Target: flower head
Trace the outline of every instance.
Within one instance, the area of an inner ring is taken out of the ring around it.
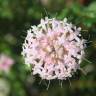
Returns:
[[[62,80],[68,78],[66,77],[71,77],[74,72],[76,72],[77,69],[79,69],[81,61],[82,61],[82,57],[84,56],[84,48],[85,40],[81,38],[81,36],[80,32],[81,28],[80,27],[78,28],[72,24],[67,22],[67,21],[66,17],[63,21],[57,20],[55,18],[49,19],[46,17],[44,21],[42,18],[40,24],[36,26],[32,26],[31,29],[29,29],[27,33],[27,37],[25,39],[25,43],[24,41],[22,55],[24,56],[25,62],[26,64],[31,65],[29,64],[33,65],[32,69],[33,71],[33,75],[38,74],[39,74],[42,79],[48,79],[46,80],[57,79],[55,78],[60,79]]]
[[[9,71],[10,67],[14,64],[14,60],[12,59],[6,55],[2,54],[0,54],[0,69],[1,71],[5,71],[5,72]]]

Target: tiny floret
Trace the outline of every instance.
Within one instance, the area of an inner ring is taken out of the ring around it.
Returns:
[[[33,75],[39,74],[38,75],[43,79],[50,80],[54,79],[58,79],[63,80],[67,78],[72,76],[74,72],[75,72],[80,68],[80,64],[85,53],[84,52],[85,44],[85,40],[82,38],[80,33],[81,29],[80,27],[78,28],[71,23],[68,23],[66,18],[63,20],[58,20],[54,18],[50,19],[47,16],[45,19],[41,19],[41,20],[40,24],[36,26],[32,26],[27,32],[27,37],[26,35],[25,41],[22,47],[23,49],[22,54],[24,58],[26,64],[29,66],[31,65],[32,67],[32,71]]]

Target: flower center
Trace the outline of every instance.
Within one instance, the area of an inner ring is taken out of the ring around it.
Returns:
[[[39,47],[40,51],[39,52],[41,56],[42,57],[43,57],[44,62],[48,64],[50,63],[57,64],[59,63],[57,62],[64,62],[64,55],[67,55],[68,54],[68,50],[65,48],[63,44],[59,44],[58,39],[56,36],[55,34],[55,36],[47,37],[40,40],[39,41]]]

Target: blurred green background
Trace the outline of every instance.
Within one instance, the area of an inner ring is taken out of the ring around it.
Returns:
[[[0,73],[0,96],[96,96],[96,0],[0,0],[0,53],[2,53],[9,54],[15,61],[15,63],[8,74],[2,73]],[[83,27],[82,28],[82,36],[88,41],[86,49],[85,48],[86,53],[86,57],[81,64],[82,69],[86,72],[85,76],[82,71],[78,70],[76,74],[69,80],[63,81],[54,80],[52,81],[48,90],[46,90],[48,83],[48,81],[44,80],[40,83],[40,78],[36,77],[37,76],[32,76],[31,71],[31,70],[27,68],[24,64],[24,59],[23,61],[21,54],[22,48],[22,44],[24,41],[25,36],[26,38],[26,30],[31,27],[30,26],[35,24],[35,25],[39,24],[41,18],[43,18],[46,16],[51,17],[49,18],[55,17],[62,20],[65,17],[67,17],[69,22],[71,22],[77,26]],[[61,89],[60,82],[62,82],[62,87]]]

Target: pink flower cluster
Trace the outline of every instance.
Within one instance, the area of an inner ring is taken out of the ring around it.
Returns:
[[[31,29],[29,29],[27,33],[27,37],[25,39],[25,43],[24,41],[22,55],[24,56],[25,62],[28,65],[33,65],[32,69],[33,71],[33,75],[38,74],[43,79],[51,80],[54,79],[60,79],[62,80],[72,76],[73,73],[77,71],[76,70],[80,68],[80,64],[84,55],[84,47],[85,41],[86,40],[82,39],[80,32],[81,28],[80,27],[78,28],[72,24],[67,22],[67,21],[66,17],[63,21],[57,20],[54,18],[50,19],[46,17],[44,21],[44,19],[41,19],[41,21],[39,25],[37,26],[32,26]]]
[[[10,68],[14,63],[14,60],[7,56],[8,55],[0,54],[0,70],[6,72],[8,72]]]

